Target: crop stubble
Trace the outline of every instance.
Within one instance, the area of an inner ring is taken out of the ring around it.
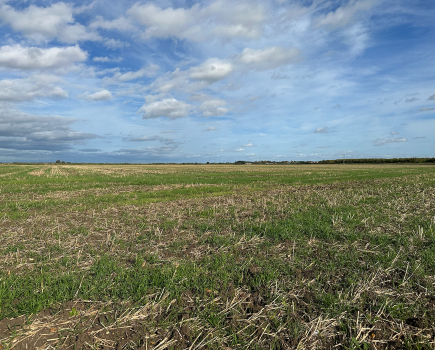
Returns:
[[[0,342],[6,348],[127,348],[161,349],[168,348],[226,348],[267,349],[364,348],[389,349],[433,346],[435,311],[434,285],[435,201],[433,167],[355,166],[243,166],[150,166],[42,165],[25,168],[2,166],[0,223],[2,228],[0,239],[1,298]],[[60,286],[66,289],[63,295],[53,291]],[[148,279],[144,285],[137,282],[138,278]],[[248,176],[252,181],[237,181]],[[152,175],[153,181],[141,181]]]

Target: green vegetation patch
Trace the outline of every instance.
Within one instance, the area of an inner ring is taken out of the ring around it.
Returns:
[[[276,349],[295,348],[404,348],[431,348],[435,334],[431,325],[435,322],[435,215],[434,168],[427,166],[283,166],[243,168],[205,167],[126,166],[112,171],[109,166],[67,166],[48,171],[41,164],[42,172],[35,166],[17,180],[6,177],[0,185],[2,233],[0,239],[0,337],[3,348],[28,345],[86,348],[210,348]]]

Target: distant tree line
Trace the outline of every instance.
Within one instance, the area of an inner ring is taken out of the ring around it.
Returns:
[[[83,164],[106,165],[112,165],[116,164],[121,165],[147,165],[195,165],[218,164],[224,164],[228,165],[232,164],[237,165],[286,165],[309,164],[340,164],[344,163],[351,164],[372,164],[395,163],[410,163],[431,164],[435,163],[435,158],[415,158],[371,158],[349,159],[339,159],[315,161],[274,161],[268,160],[250,161],[240,160],[233,162],[220,162],[212,163],[208,162],[204,163],[193,162],[173,163],[85,163],[67,162],[58,160],[54,163],[61,164]],[[33,165],[42,164],[50,164],[45,162],[14,162],[9,164]],[[0,164],[7,164],[9,163],[4,163],[0,162]]]
[[[435,163],[435,158],[378,158],[362,158],[360,159],[342,159],[328,160],[324,160],[317,162],[320,164],[337,164],[341,163],[358,164],[367,163],[371,164],[390,163]]]

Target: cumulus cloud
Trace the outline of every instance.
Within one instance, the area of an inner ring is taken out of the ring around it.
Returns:
[[[76,63],[85,61],[87,58],[87,53],[81,49],[78,45],[62,48],[54,47],[46,49],[42,49],[35,47],[24,47],[18,44],[11,46],[6,45],[0,48],[0,67],[4,68],[25,70],[46,69],[68,68],[72,66]]]
[[[245,151],[245,149],[243,148],[239,148],[234,150],[234,151],[238,152]]]
[[[435,100],[435,94],[434,94],[430,96],[427,100]]]
[[[57,39],[66,43],[75,43],[79,41],[92,40],[102,40],[98,33],[89,31],[85,26],[75,22],[73,15],[74,9],[71,5],[62,2],[58,2],[48,7],[40,7],[33,5],[19,12],[9,5],[2,5],[0,8],[0,18],[4,24],[8,25],[15,31],[21,32],[25,36],[36,41],[41,41],[49,39]]]
[[[178,90],[184,93],[193,93],[192,98],[193,100],[204,101],[210,99],[206,94],[195,94],[195,92],[203,89],[226,78],[233,70],[233,65],[228,61],[215,58],[210,58],[201,64],[190,68],[182,72],[178,67],[175,71],[166,73],[155,80],[148,88],[157,96],[168,94],[171,90]]]
[[[91,23],[89,27],[95,29],[99,29],[112,30],[114,29],[124,31],[131,31],[135,29],[135,27],[132,23],[130,19],[128,19],[123,16],[120,17],[116,19],[109,21],[110,20],[106,20],[101,16],[97,16],[93,22]]]
[[[189,27],[194,27],[196,21],[195,20],[198,16],[199,5],[197,4],[190,9],[185,9],[181,8],[175,9],[172,8],[162,9],[152,3],[148,3],[143,5],[136,3],[129,9],[127,13],[141,24],[147,27],[144,34],[145,38],[156,37],[181,36],[187,36],[188,34]]]
[[[406,138],[402,137],[400,138],[389,138],[385,139],[379,138],[373,141],[374,146],[380,146],[391,143],[405,142],[409,142],[408,141]]]
[[[150,64],[149,66],[145,67],[142,68],[137,71],[132,71],[124,73],[118,72],[113,75],[112,78],[106,79],[106,83],[125,82],[138,79],[144,77],[144,76],[149,77],[151,77],[155,75],[159,68],[160,67],[154,64]]]
[[[116,58],[102,57],[94,57],[92,60],[95,62],[101,62],[105,63],[114,62],[119,62],[123,61],[123,58],[121,57]]]
[[[358,1],[352,0],[346,4],[339,7],[334,11],[331,11],[325,15],[321,16],[317,19],[316,27],[326,26],[334,29],[345,26],[352,21],[352,20],[357,14],[361,12],[370,10],[377,2],[373,0],[362,0]]]
[[[398,133],[400,132],[393,131],[391,133],[392,136],[400,134]]]
[[[245,48],[241,54],[236,57],[236,61],[245,67],[249,69],[258,70],[263,70],[274,69],[288,64],[297,62],[300,57],[300,50],[296,48],[285,48],[278,46],[274,47],[271,47],[260,50],[255,50],[251,48]]]
[[[215,127],[209,127],[203,131],[213,131],[218,129]]]
[[[23,150],[47,150],[56,151],[70,149],[72,144],[79,144],[98,137],[97,135],[73,130],[70,125],[77,120],[58,116],[41,116],[24,113],[14,110],[4,109],[0,111],[0,148]]]
[[[261,2],[249,1],[242,1],[238,2],[234,1],[224,1],[220,0],[213,3],[209,6],[207,15],[216,18],[216,27],[212,29],[214,33],[220,36],[228,38],[237,37],[256,38],[262,34],[264,25],[267,17],[267,13]]]
[[[215,99],[213,100],[209,100],[204,102],[200,105],[200,109],[203,113],[202,115],[206,117],[217,116],[223,115],[228,113],[228,109],[221,107],[227,104],[224,100]]]
[[[215,58],[210,58],[203,63],[199,66],[190,68],[188,73],[190,78],[194,80],[199,80],[206,81],[211,83],[216,82],[225,78],[234,70],[232,64],[226,61]]]
[[[157,118],[162,116],[171,119],[175,119],[184,117],[188,115],[192,108],[192,106],[183,101],[179,101],[173,98],[167,98],[162,100],[156,101],[149,104],[144,105],[140,108],[138,112],[143,112],[143,119],[148,119]]]
[[[89,102],[98,101],[108,101],[112,99],[112,94],[110,91],[106,90],[102,90],[90,95],[88,92],[83,93],[85,94],[78,95],[78,98],[80,98],[85,100]]]
[[[314,133],[328,133],[330,132],[328,128],[329,127],[322,127],[324,128],[319,128],[314,131]]]
[[[125,47],[129,47],[130,45],[129,43],[118,40],[111,38],[113,39],[106,39],[103,43],[104,46],[112,50],[114,50],[121,49]]]
[[[18,102],[31,101],[40,98],[64,99],[68,98],[68,94],[65,90],[53,84],[59,81],[59,78],[49,75],[36,75],[28,78],[18,79],[8,79],[0,80],[0,101],[11,102]]]
[[[149,85],[149,89],[158,94],[167,94],[172,90],[176,90],[193,93],[192,99],[200,101],[208,99],[207,95],[194,93],[226,78],[232,73],[237,70],[251,69],[254,70],[264,70],[276,68],[294,61],[299,54],[297,49],[284,49],[280,47],[273,47],[262,50],[256,50],[245,48],[241,54],[227,59],[209,58],[200,65],[192,67],[185,71],[182,71],[178,68],[174,71],[161,76]],[[205,115],[220,115],[225,114],[229,111],[222,107],[214,112],[206,112]]]
[[[218,0],[205,7],[196,4],[189,8],[173,8],[171,7],[164,9],[152,3],[143,4],[137,3],[132,6],[127,12],[129,19],[120,18],[109,23],[101,22],[100,26],[110,27],[125,30],[130,30],[129,22],[134,21],[145,27],[143,37],[146,39],[154,37],[162,38],[169,37],[175,37],[197,41],[202,41],[216,37],[226,38],[243,37],[254,38],[259,36],[263,31],[263,27],[265,23],[266,15],[265,11],[262,6],[254,3],[242,2],[234,2],[226,0]]]
[[[252,147],[255,145],[251,143],[249,143],[242,146],[243,147]]]

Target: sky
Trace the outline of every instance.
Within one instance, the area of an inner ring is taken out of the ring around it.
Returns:
[[[52,162],[58,159],[71,162],[120,162],[125,163],[190,162],[233,162],[239,160],[263,160],[288,161],[348,158],[435,157],[435,2],[424,0],[309,0],[212,0],[208,1],[170,0],[143,1],[81,0],[66,2],[51,0],[0,0],[0,162]]]

